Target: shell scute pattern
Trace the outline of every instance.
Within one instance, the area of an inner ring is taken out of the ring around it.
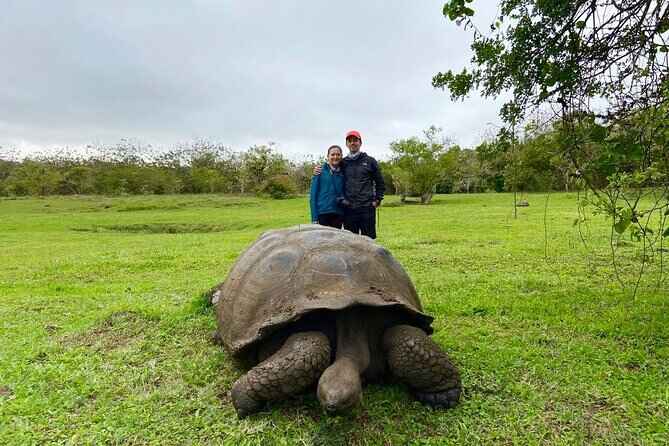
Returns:
[[[222,296],[216,307],[220,335],[225,345],[233,354],[240,353],[283,326],[297,320],[305,314],[319,310],[337,310],[356,305],[384,307],[392,306],[403,309],[414,323],[430,332],[431,317],[424,314],[414,287],[405,271],[387,250],[368,238],[343,231],[315,225],[266,232],[245,251],[241,254],[225,281],[217,288]]]

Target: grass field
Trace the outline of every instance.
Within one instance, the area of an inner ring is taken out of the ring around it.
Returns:
[[[237,419],[227,391],[240,374],[227,355],[209,341],[215,325],[213,310],[204,303],[203,293],[222,280],[241,250],[265,230],[308,222],[307,198],[279,201],[226,196],[96,197],[0,200],[0,444],[314,444],[669,444],[669,280],[660,283],[658,258],[648,265],[636,298],[621,290],[611,266],[607,223],[595,216],[583,230],[587,246],[572,223],[577,215],[576,195],[554,194],[529,196],[530,205],[513,218],[512,197],[506,194],[437,196],[432,206],[401,205],[391,196],[380,213],[379,239],[409,271],[427,311],[436,317],[434,338],[447,349],[463,374],[464,396],[461,405],[450,411],[433,411],[411,400],[405,388],[395,385],[366,387],[362,406],[346,416],[325,416],[313,395],[271,405],[266,411],[241,421]],[[633,242],[620,242],[618,260],[624,282],[631,283],[641,263],[639,249]]]

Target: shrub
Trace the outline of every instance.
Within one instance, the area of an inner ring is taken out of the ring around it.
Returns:
[[[282,199],[289,198],[295,195],[297,190],[296,184],[290,176],[284,174],[282,175],[275,175],[271,177],[263,183],[259,191],[261,194],[265,194],[275,199]]]

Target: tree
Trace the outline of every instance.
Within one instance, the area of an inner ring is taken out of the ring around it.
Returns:
[[[37,195],[42,196],[56,193],[59,187],[62,177],[58,171],[50,166],[40,162],[32,160],[25,160],[15,169],[10,173],[5,182],[5,188],[10,194],[17,195]]]
[[[14,169],[16,169],[19,165],[19,163],[15,161],[7,159],[3,159],[0,154],[0,195],[5,194],[6,192],[6,181]]]
[[[606,131],[629,120],[643,110],[660,110],[668,100],[669,46],[666,41],[669,28],[669,6],[666,2],[649,0],[575,0],[571,1],[505,0],[500,1],[500,13],[487,36],[478,30],[470,19],[474,12],[468,5],[472,0],[451,0],[444,5],[443,15],[473,31],[473,66],[458,73],[451,70],[433,76],[434,87],[449,89],[454,99],[463,98],[472,90],[479,90],[486,96],[497,96],[510,90],[513,98],[501,107],[500,114],[508,127],[515,127],[528,112],[542,106],[550,106],[562,123],[563,153],[581,173],[585,181],[595,193],[599,187],[591,181],[591,170],[581,165],[581,156],[592,134],[577,131],[583,120],[599,119],[604,130],[596,142],[600,142],[607,136]],[[649,159],[652,149],[648,143],[641,148],[643,158]],[[660,121],[666,121],[666,115],[656,117]]]
[[[462,191],[461,190],[465,182],[465,176],[468,175],[468,168],[463,166],[463,161],[465,161],[466,155],[463,158],[463,150],[457,145],[453,145],[441,156],[439,162],[442,174],[436,188],[436,193],[449,193]],[[467,190],[466,186],[464,189]]]
[[[296,187],[297,192],[302,193],[308,193],[310,188],[314,167],[317,163],[312,157],[308,157],[300,162],[294,163],[290,163],[289,168],[292,180]],[[319,160],[318,164],[322,164],[323,160]]]
[[[282,174],[278,175],[274,175],[265,180],[258,190],[259,193],[268,195],[272,198],[277,199],[283,199],[293,197],[297,191],[297,187],[292,177],[286,174]]]
[[[607,101],[606,117],[622,116],[641,106],[649,106],[665,100],[662,90],[667,78],[668,61],[666,35],[669,30],[669,15],[667,2],[648,0],[574,0],[570,1],[504,0],[500,1],[500,14],[491,28],[491,35],[485,35],[475,28],[469,17],[475,12],[465,4],[473,0],[451,0],[444,5],[444,16],[474,30],[473,67],[455,74],[450,70],[433,77],[433,86],[441,88],[448,88],[454,98],[462,98],[473,89],[481,90],[485,96],[496,96],[505,91],[511,91],[514,97],[501,108],[502,117],[508,123],[517,122],[529,108],[551,102],[577,111],[593,106],[586,103],[587,99],[597,97]]]
[[[424,131],[424,140],[416,137],[394,141],[390,145],[393,154],[391,174],[396,191],[400,194],[402,202],[406,196],[420,196],[422,204],[426,204],[430,202],[438,184],[444,178],[446,166],[444,162],[447,151],[448,141],[441,137],[441,129],[433,126]]]
[[[466,5],[473,0],[451,0],[444,5],[443,13],[446,17],[473,30],[473,66],[456,74],[451,70],[433,76],[434,87],[449,89],[454,99],[463,98],[472,90],[479,90],[486,96],[496,96],[510,90],[513,98],[501,107],[500,113],[507,125],[515,125],[531,110],[543,105],[556,106],[567,129],[582,118],[592,116],[613,124],[627,119],[641,110],[656,109],[667,101],[669,50],[666,40],[669,29],[669,6],[666,2],[649,0],[581,0],[548,2],[540,0],[501,0],[500,13],[487,36],[478,30],[469,18],[475,12]],[[578,140],[572,137],[566,154],[578,165],[577,151],[581,148]]]
[[[505,189],[504,169],[505,165],[504,154],[501,146],[497,138],[490,138],[484,141],[475,148],[476,156],[479,163],[480,180],[486,189],[501,192]]]
[[[669,5],[666,1],[648,0],[501,0],[499,14],[487,35],[478,30],[470,18],[476,12],[468,6],[473,0],[450,0],[444,4],[443,13],[448,19],[473,31],[473,65],[455,74],[452,70],[433,76],[433,86],[448,89],[454,99],[463,98],[472,90],[478,90],[485,96],[497,96],[506,91],[513,96],[499,111],[513,139],[517,127],[529,112],[544,107],[553,110],[560,154],[571,162],[574,170],[595,197],[591,202],[600,211],[610,216],[615,233],[620,234],[632,226],[643,241],[644,249],[655,244],[656,237],[648,239],[649,234],[666,233],[661,225],[657,233],[641,222],[640,215],[649,223],[653,213],[666,211],[669,206],[669,175],[662,168],[669,147],[661,140],[667,129],[669,89],[669,46],[667,42],[669,27]],[[642,209],[640,204],[649,200],[653,204]]]
[[[272,143],[268,145],[259,145],[253,146],[241,156],[241,176],[242,192],[258,191],[265,181],[276,175],[286,174],[289,169],[289,162],[280,153],[276,152]]]
[[[476,191],[480,189],[481,165],[476,156],[476,152],[468,149],[459,150],[456,162],[457,168],[454,175],[457,179],[458,190],[464,192],[468,193]]]
[[[95,184],[94,179],[95,173],[93,169],[87,166],[79,165],[75,165],[65,170],[62,180],[62,187],[66,193],[77,194],[82,194],[93,193]]]
[[[238,186],[240,175],[240,162],[237,155],[227,146],[201,139],[193,142],[190,146],[184,150],[187,165],[189,169],[182,174],[191,192],[199,193],[203,192],[208,193],[222,192],[227,193],[239,191]]]

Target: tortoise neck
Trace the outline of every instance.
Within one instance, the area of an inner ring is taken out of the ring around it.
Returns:
[[[354,307],[336,312],[336,358],[333,364],[324,371],[318,383],[317,395],[322,406],[329,411],[336,411],[346,409],[360,402],[362,395],[362,383],[361,376],[370,365],[370,350],[369,346],[370,328],[367,319],[368,314],[363,307]]]
[[[336,350],[336,362],[341,360],[348,359],[357,370],[359,374],[365,373],[370,363],[369,331],[368,320],[365,307],[356,307],[345,309],[337,313],[336,320],[336,337],[337,341]]]

